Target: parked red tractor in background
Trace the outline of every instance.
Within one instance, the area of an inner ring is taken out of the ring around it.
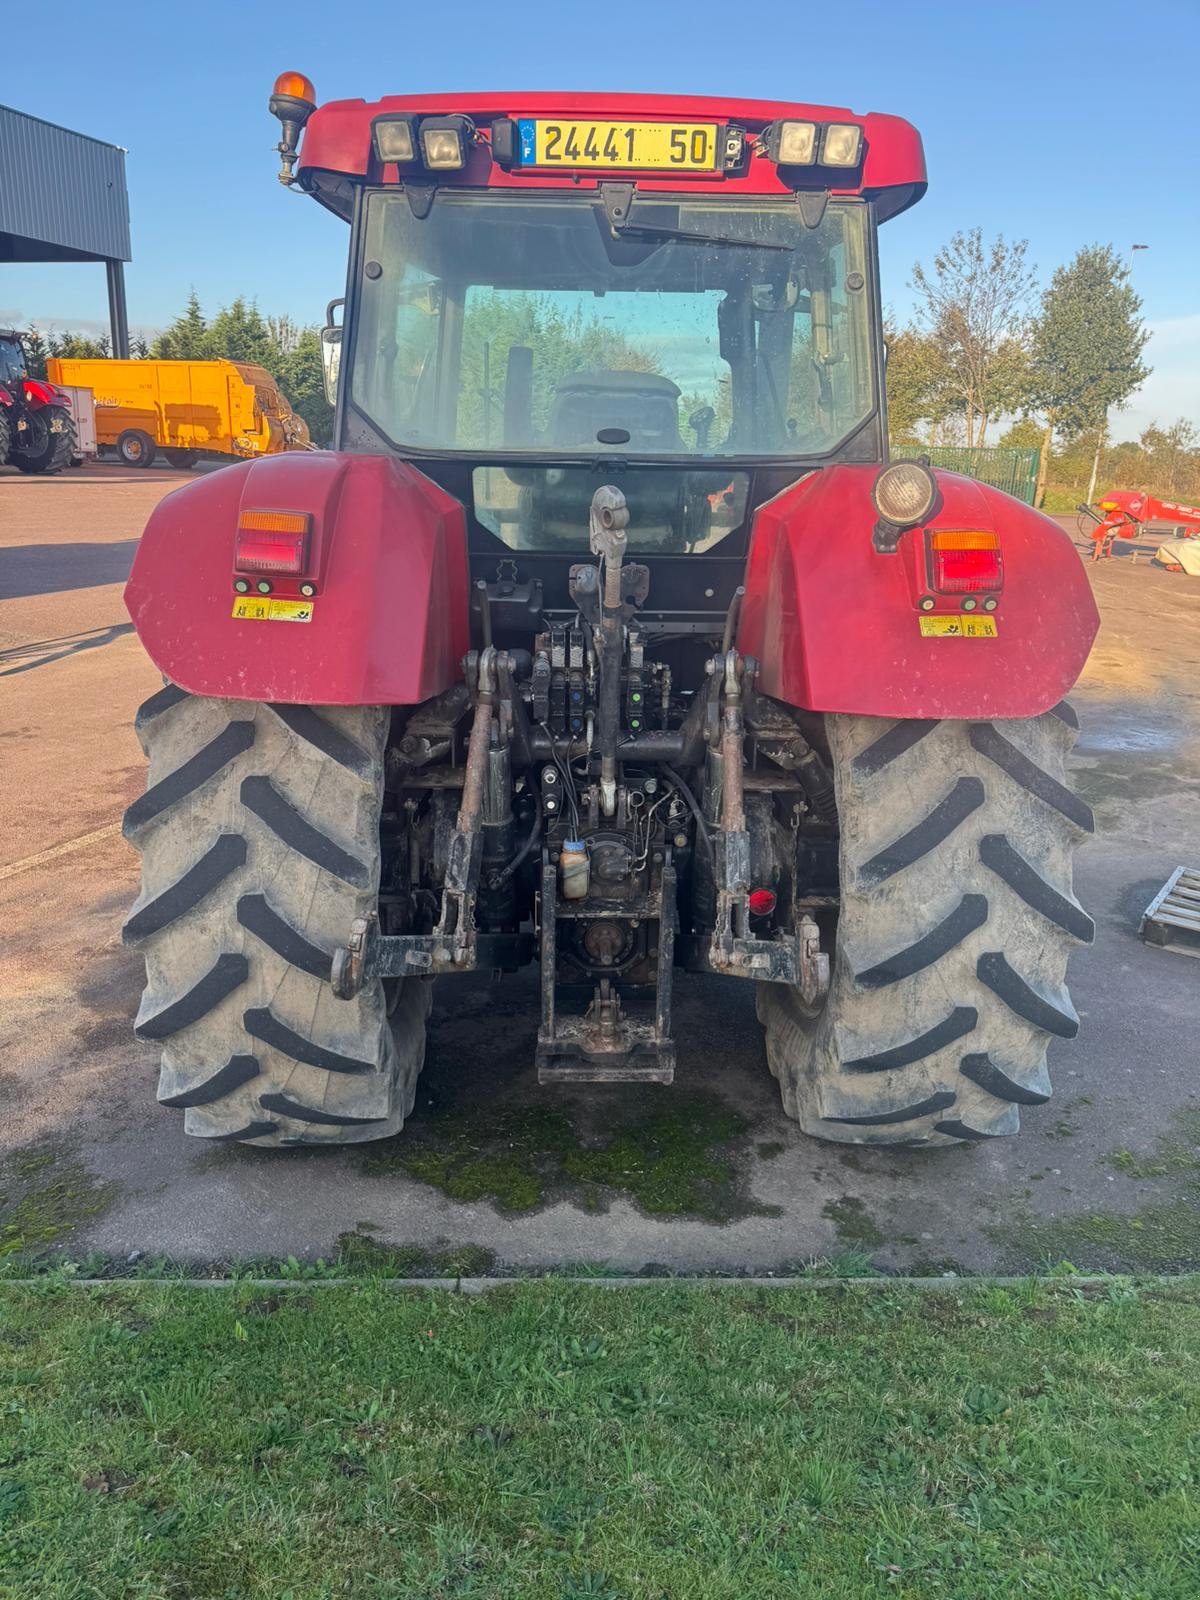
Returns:
[[[0,329],[0,464],[7,463],[26,473],[49,474],[61,471],[71,464],[75,451],[75,430],[68,397],[49,382],[30,377],[19,335],[13,330]]]
[[[803,104],[602,94],[506,94],[316,103],[307,78],[285,73],[270,103],[282,126],[283,174],[351,227],[344,318],[324,333],[336,448],[236,465],[172,493],[150,517],[125,595],[141,641],[168,681],[137,713],[150,779],[124,825],[143,857],[142,891],[124,929],[148,965],[136,1032],[163,1047],[159,1096],[197,1136],[265,1145],[332,1144],[394,1135],[412,1108],[433,980],[540,965],[536,1065],[542,1083],[670,1082],[676,1062],[670,1012],[676,968],[755,984],[768,1061],[788,1115],[833,1141],[931,1147],[1015,1132],[1020,1108],[1047,1100],[1046,1045],[1079,1027],[1064,982],[1069,950],[1094,930],[1072,892],[1071,853],[1094,824],[1064,780],[1076,719],[1063,701],[1085,662],[1099,619],[1076,552],[1057,524],[999,491],[916,460],[888,462],[877,228],[925,192],[920,137],[904,120]]]

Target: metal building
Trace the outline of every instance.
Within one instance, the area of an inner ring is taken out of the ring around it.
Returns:
[[[0,105],[0,262],[103,262],[106,268],[113,355],[128,358],[129,342],[123,263],[131,259],[128,200],[123,149]]]

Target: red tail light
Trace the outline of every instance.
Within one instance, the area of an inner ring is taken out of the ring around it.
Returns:
[[[949,594],[970,594],[1001,589],[1002,585],[1002,568],[998,537],[994,532],[974,531],[939,531],[928,534],[928,545],[931,587],[937,592]]]
[[[311,519],[307,513],[252,510],[240,514],[237,530],[235,568],[240,571],[298,575],[304,573]]]
[[[764,888],[758,888],[750,891],[748,898],[748,903],[751,914],[758,916],[768,916],[774,911],[777,903],[776,896],[771,890]]]

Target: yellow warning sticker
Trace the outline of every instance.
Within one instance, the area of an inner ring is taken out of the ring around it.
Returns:
[[[232,615],[234,619],[249,620],[274,620],[307,623],[313,619],[314,603],[310,600],[288,600],[265,597],[237,596],[234,601]]]
[[[921,636],[929,637],[995,638],[999,635],[996,619],[990,616],[962,616],[940,615],[936,616],[922,616],[918,619]]]

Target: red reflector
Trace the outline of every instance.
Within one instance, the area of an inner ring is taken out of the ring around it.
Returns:
[[[241,512],[237,531],[235,568],[242,571],[267,572],[299,575],[305,570],[310,520],[309,513],[250,509]]]
[[[940,593],[972,593],[999,589],[1002,585],[1002,571],[998,537],[994,533],[978,531],[939,531],[929,534],[930,576],[931,586]]]
[[[758,916],[768,916],[775,910],[777,898],[773,891],[765,888],[760,888],[751,891],[748,896],[748,903],[751,914]]]
[[[235,566],[238,571],[269,572],[298,575],[303,573],[307,542],[307,531],[298,534],[271,533],[239,528],[237,536]]]

